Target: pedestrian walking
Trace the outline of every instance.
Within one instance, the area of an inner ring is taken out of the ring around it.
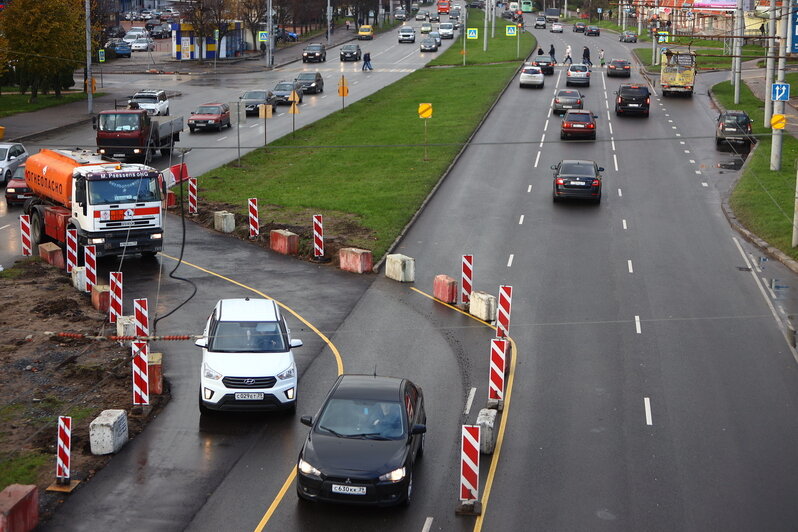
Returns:
[[[605,53],[603,49],[600,49],[599,53],[600,65],[603,68],[605,65]]]
[[[571,65],[573,61],[571,56],[572,50],[571,46],[567,44],[565,52],[565,59],[564,57],[563,65],[567,62]]]
[[[350,29],[350,21],[348,20],[346,20],[345,25],[346,27],[346,31],[349,31]]]
[[[366,51],[363,55],[363,63],[362,70],[364,71],[369,70],[373,70],[373,68],[371,64],[371,60],[370,53]]]
[[[555,56],[555,48],[553,44],[551,44],[550,46],[549,53],[550,57],[551,55],[552,61],[556,64],[557,62]]]
[[[592,67],[592,63],[590,57],[590,52],[588,47],[584,45],[583,52],[582,62],[587,65]]]
[[[763,22],[760,26],[759,30],[762,37],[764,37],[766,32],[766,27],[764,23]]]

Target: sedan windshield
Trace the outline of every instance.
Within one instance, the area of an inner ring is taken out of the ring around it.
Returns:
[[[196,114],[207,114],[216,115],[221,114],[221,109],[217,106],[202,106],[197,109]]]
[[[215,330],[211,335],[208,349],[213,352],[250,353],[277,352],[283,352],[287,351],[285,340],[277,322],[234,322],[222,321],[217,323]]]
[[[314,73],[302,73],[298,75],[297,79],[302,80],[315,80],[315,76],[316,77]]]
[[[243,95],[243,99],[254,99],[259,100],[266,99],[267,95],[266,91],[248,91]]]
[[[289,83],[280,83],[275,87],[275,91],[292,91],[295,89],[294,88],[293,84]]]
[[[318,426],[319,432],[326,432],[339,437],[371,439],[400,439],[405,435],[404,423],[402,417],[402,406],[399,402],[359,399],[333,398],[328,403],[319,418]]]

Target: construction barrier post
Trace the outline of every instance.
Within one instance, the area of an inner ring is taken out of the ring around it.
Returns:
[[[147,298],[133,299],[134,308],[135,335],[139,337],[144,337],[149,336],[148,302]]]
[[[77,233],[77,229],[69,229],[65,232],[67,233],[66,246],[66,269],[67,273],[71,273],[74,267],[78,266],[78,254]]]
[[[319,214],[317,215],[313,215],[313,224],[314,246],[314,257],[319,258],[324,256],[323,222],[323,216]]]
[[[499,410],[503,410],[505,370],[505,365],[507,341],[503,339],[495,339],[491,339],[490,358],[488,408],[496,408]]]
[[[110,272],[110,295],[109,318],[109,323],[116,323],[119,316],[122,316],[123,308],[123,276],[122,272]]]
[[[509,336],[509,332],[511,308],[512,286],[500,285],[499,298],[497,309],[497,326],[496,333],[497,337],[503,338]]]
[[[197,200],[197,178],[189,178],[188,181],[189,186],[188,187],[189,213],[190,214],[194,215],[198,213]]]
[[[148,342],[132,342],[132,373],[133,395],[133,406],[139,406],[149,405],[149,387],[148,364]]]
[[[248,202],[249,218],[249,238],[254,239],[258,237],[259,233],[258,208],[257,202],[257,198],[249,198]]]
[[[473,267],[473,255],[462,255],[461,272],[461,304],[468,304],[470,300],[470,295],[472,291]]]
[[[30,215],[20,215],[20,228],[21,242],[22,252],[23,256],[32,256],[31,236],[30,219]]]
[[[460,504],[456,512],[462,514],[479,515],[481,511],[481,505],[479,501],[479,471],[480,449],[480,427],[476,425],[463,425],[461,439],[461,456],[459,490],[459,496]]]
[[[85,289],[87,292],[91,292],[93,287],[97,284],[96,265],[96,245],[84,246],[84,261],[86,277],[86,285]]]
[[[68,416],[58,416],[57,446],[56,469],[56,484],[70,484],[71,441],[72,423],[72,418]]]

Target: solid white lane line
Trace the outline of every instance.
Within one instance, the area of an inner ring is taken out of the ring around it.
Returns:
[[[689,161],[691,164],[695,164],[695,160],[694,159],[690,159]]]
[[[641,334],[641,326],[640,317],[637,315],[635,315],[635,329],[637,334]]]
[[[549,120],[547,119],[544,124],[543,132],[544,130],[544,133],[547,129],[549,122]]]
[[[626,230],[628,229],[627,224],[627,223],[626,219],[623,219],[622,222],[623,229]]]
[[[523,225],[525,215],[521,215],[519,219],[519,225]]]
[[[618,166],[617,155],[615,154],[613,154],[614,165],[616,173],[619,169]]]
[[[618,188],[618,196],[621,197],[622,197],[622,192],[621,188]]]
[[[7,224],[5,225],[1,227],[0,226],[0,230],[6,229],[6,228],[10,227],[10,224]]]
[[[509,257],[507,264],[507,266],[508,268],[512,266],[513,261],[514,257],[514,254],[510,254]]]
[[[649,427],[653,425],[651,409],[650,402],[650,398],[645,396],[644,401],[645,415],[646,419],[646,423]]]
[[[427,517],[423,526],[422,531],[423,532],[430,532],[432,525],[433,521],[433,517]]]
[[[634,273],[633,268],[632,260],[630,258],[628,261],[627,259],[628,272],[630,273]]]
[[[534,165],[535,168],[537,168],[539,160],[541,153],[542,152],[538,151],[536,157]]]
[[[469,414],[474,398],[476,390],[476,388],[472,387],[468,395],[464,411],[464,414],[467,415]]]
[[[530,193],[532,189],[532,185],[528,185],[527,193]]]

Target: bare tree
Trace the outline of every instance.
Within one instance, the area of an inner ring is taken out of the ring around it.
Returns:
[[[200,62],[204,56],[205,43],[207,39],[212,36],[215,28],[212,16],[211,3],[218,0],[195,0],[191,1],[185,1],[180,4],[181,17],[192,26],[195,39],[199,40],[201,53],[199,55]]]
[[[249,30],[252,36],[253,43],[258,44],[257,35],[263,21],[267,19],[267,11],[268,5],[267,0],[240,0],[238,8],[238,15],[244,24],[245,28]]]
[[[217,57],[220,50],[220,44],[222,40],[230,31],[230,23],[234,16],[234,7],[231,0],[205,0],[209,7],[211,24],[214,30],[218,30],[218,39],[216,45],[216,51]]]

